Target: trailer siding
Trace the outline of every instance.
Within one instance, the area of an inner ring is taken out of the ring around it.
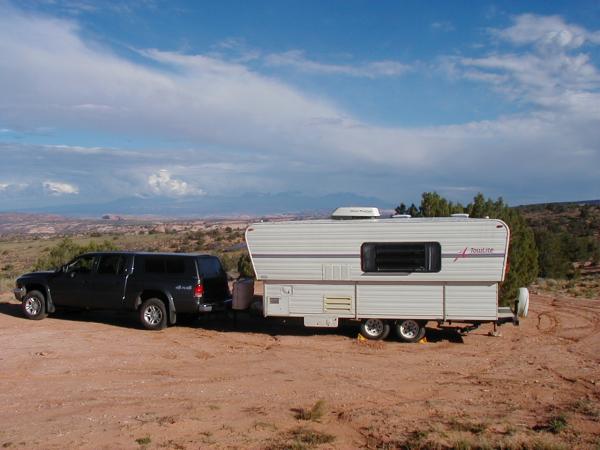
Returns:
[[[440,319],[443,315],[443,286],[439,284],[398,284],[394,285],[386,284],[358,284],[357,289],[357,318],[380,318],[395,317],[419,319]]]
[[[486,285],[467,285],[458,283],[446,284],[446,320],[492,320],[496,319],[497,313],[497,284],[494,283]]]
[[[265,282],[265,296],[264,303],[266,315],[299,317],[306,316],[331,315],[341,318],[396,318],[432,320],[495,320],[497,316],[497,298],[498,284],[504,277],[509,230],[502,221],[490,219],[393,219],[297,221],[253,224],[246,232],[246,239],[257,277]],[[434,273],[364,273],[361,268],[361,245],[366,242],[439,242],[441,247],[441,270]]]

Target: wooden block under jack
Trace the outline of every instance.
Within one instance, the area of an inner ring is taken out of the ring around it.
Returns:
[[[502,335],[500,331],[499,331],[496,323],[493,323],[493,330],[488,333],[488,336],[495,337],[501,337]]]

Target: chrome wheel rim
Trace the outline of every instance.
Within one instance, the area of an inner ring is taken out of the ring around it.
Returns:
[[[377,337],[383,334],[384,328],[384,324],[382,320],[376,319],[368,319],[364,324],[364,329],[367,334],[372,337]]]
[[[35,316],[41,311],[42,306],[41,302],[38,298],[34,297],[28,297],[25,301],[25,311],[26,311],[28,315]]]
[[[413,320],[404,320],[400,325],[400,333],[402,337],[409,339],[413,339],[418,335],[420,328],[419,324]]]
[[[146,323],[153,326],[158,325],[162,320],[163,314],[160,308],[154,305],[150,305],[145,309],[144,314],[144,319]]]

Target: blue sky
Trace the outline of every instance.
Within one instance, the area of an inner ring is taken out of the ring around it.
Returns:
[[[418,200],[421,192],[435,190],[454,200],[467,201],[477,192],[506,198],[511,204],[600,198],[600,73],[598,69],[600,41],[600,4],[596,2],[557,2],[223,1],[210,3],[175,1],[94,2],[83,0],[0,2],[0,210],[102,202],[131,197],[183,200],[235,194],[297,192],[312,196],[348,192],[380,198],[387,205]]]

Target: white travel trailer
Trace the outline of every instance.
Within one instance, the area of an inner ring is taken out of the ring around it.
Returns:
[[[509,228],[503,221],[495,219],[472,219],[465,215],[442,218],[412,218],[405,216],[381,219],[377,208],[337,208],[331,219],[255,223],[246,230],[246,240],[257,279],[264,282],[263,310],[264,316],[303,317],[305,326],[335,327],[344,319],[361,321],[361,334],[370,339],[383,339],[394,326],[400,338],[408,342],[419,341],[424,335],[426,321],[449,322],[463,322],[468,324],[518,322],[518,316],[527,315],[528,291],[522,287],[514,315],[511,308],[498,308],[498,291],[507,269],[507,257],[510,234]]]

